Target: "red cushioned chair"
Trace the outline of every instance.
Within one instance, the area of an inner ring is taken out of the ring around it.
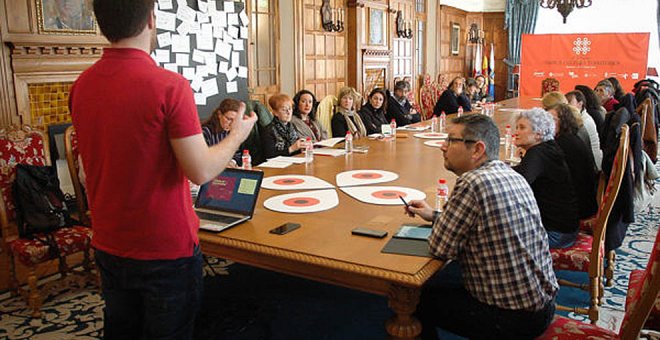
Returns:
[[[583,314],[588,314],[591,321],[594,325],[599,317],[599,307],[604,291],[603,278],[604,272],[603,265],[605,253],[604,249],[605,233],[608,219],[619,191],[627,162],[629,150],[628,126],[624,125],[621,130],[619,146],[615,156],[612,171],[593,226],[593,235],[579,233],[576,243],[570,247],[562,249],[551,249],[554,270],[580,271],[587,272],[589,277],[589,285],[583,285],[564,280],[558,280],[563,285],[577,287],[589,291],[591,296],[589,308],[557,306],[558,310],[570,311]]]
[[[35,239],[20,238],[17,225],[15,221],[16,213],[12,188],[15,177],[15,165],[21,164],[49,166],[50,162],[48,140],[41,131],[33,130],[28,126],[19,127],[14,126],[0,130],[0,225],[2,229],[2,245],[9,255],[11,276],[10,283],[12,292],[18,292],[26,299],[34,317],[40,317],[40,310],[42,299],[37,283],[37,267],[52,260],[58,260],[49,250],[49,246]],[[57,242],[62,258],[59,262],[59,271],[63,277],[68,277],[71,272],[66,262],[66,256],[80,252],[84,253],[83,265],[87,273],[91,273],[92,265],[89,254],[92,232],[90,228],[82,226],[73,226],[60,229],[52,233],[53,238]],[[19,288],[16,270],[18,265],[27,268],[27,274],[28,290]],[[47,289],[53,281],[46,284],[41,288]],[[38,237],[44,239],[45,235]]]
[[[539,339],[567,340],[580,339],[621,339],[626,340],[638,339],[642,328],[650,320],[649,316],[658,304],[658,294],[660,290],[660,233],[657,233],[655,243],[646,269],[637,274],[639,280],[635,283],[630,283],[627,295],[625,316],[618,334],[591,324],[587,324],[561,316],[556,316],[546,331]]]
[[[430,119],[433,115],[433,110],[438,97],[436,89],[434,84],[432,83],[430,75],[426,74],[423,77],[423,84],[420,89],[421,113],[423,119]]]

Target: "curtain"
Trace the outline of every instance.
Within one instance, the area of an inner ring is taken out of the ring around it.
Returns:
[[[505,63],[509,66],[508,73],[508,89],[513,90],[515,85],[512,73],[512,68],[520,62],[521,39],[521,35],[527,33],[533,33],[535,28],[539,5],[537,0],[507,0],[505,12],[505,23],[504,28],[508,30],[508,57]]]

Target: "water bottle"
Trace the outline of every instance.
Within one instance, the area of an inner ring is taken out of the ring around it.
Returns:
[[[457,113],[457,117],[461,117],[463,114],[463,107],[461,106],[459,106]]]
[[[243,150],[242,159],[242,169],[248,170],[252,170],[251,157],[249,153],[249,150]]]
[[[439,132],[443,133],[445,132],[446,124],[446,115],[444,111],[442,111],[440,116],[439,123]]]
[[[511,148],[512,140],[512,135],[511,126],[509,125],[507,125],[505,130],[504,143],[504,147],[505,153],[508,153]]]
[[[352,153],[353,149],[353,136],[350,131],[347,131],[345,138],[345,150],[346,154]]]
[[[439,212],[442,212],[444,206],[447,201],[449,194],[449,189],[445,179],[444,178],[440,178],[438,182],[436,194],[436,199],[435,210]]]
[[[439,132],[438,129],[438,118],[435,116],[433,116],[431,120],[431,132],[434,133]]]
[[[312,163],[313,161],[314,156],[313,151],[313,144],[310,136],[306,138],[305,158],[305,162],[308,163]]]
[[[390,123],[391,132],[392,136],[392,139],[396,139],[396,133],[397,125],[395,119],[392,119]]]
[[[508,159],[510,159],[512,160],[516,158],[517,156],[516,157],[517,146],[514,144],[516,143],[510,143],[509,152]],[[512,140],[515,136],[516,135],[512,135]]]

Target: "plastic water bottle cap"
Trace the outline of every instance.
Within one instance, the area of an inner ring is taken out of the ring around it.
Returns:
[[[249,150],[243,150],[243,155],[249,155]]]
[[[441,184],[446,184],[446,180],[444,178],[440,178],[442,179],[439,179],[438,183]]]
[[[510,128],[511,126],[510,125],[506,125],[506,128]]]

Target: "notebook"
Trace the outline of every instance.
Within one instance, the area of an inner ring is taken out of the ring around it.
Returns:
[[[201,186],[195,203],[195,211],[200,219],[200,228],[211,231],[220,232],[237,225],[252,218],[263,178],[263,172],[259,171],[227,168],[212,180]]]

